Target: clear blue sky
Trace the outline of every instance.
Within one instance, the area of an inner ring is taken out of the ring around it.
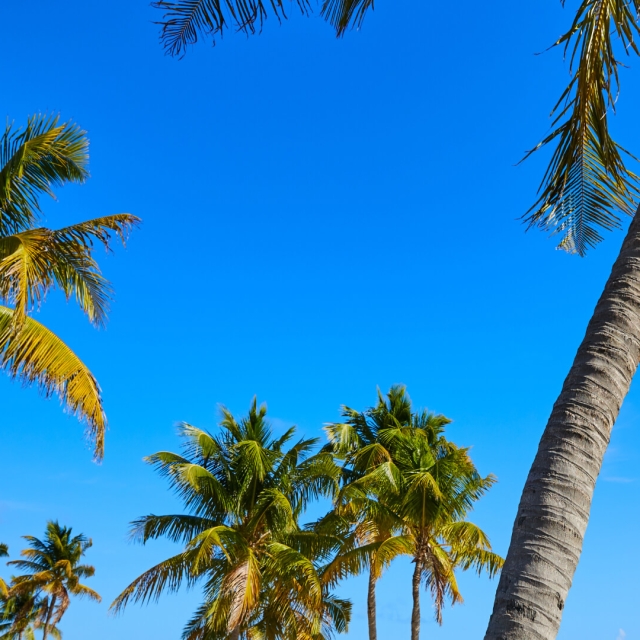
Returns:
[[[584,260],[554,250],[554,242],[535,230],[527,234],[518,218],[532,204],[546,156],[513,166],[547,132],[549,111],[569,76],[559,51],[538,56],[570,23],[577,2],[489,2],[426,3],[415,0],[379,0],[362,29],[338,41],[319,17],[267,22],[260,37],[228,34],[215,48],[204,42],[180,61],[165,57],[157,41],[156,13],[145,0],[109,2],[24,0],[0,6],[3,115],[20,123],[36,111],[58,112],[89,130],[92,179],[84,186],[64,189],[44,210],[50,227],[125,210],[145,219],[126,250],[102,261],[118,292],[107,331],[95,332],[75,307],[52,295],[39,317],[68,341],[90,366],[102,385],[110,424],[104,465],[94,465],[77,421],[61,413],[58,403],[0,377],[0,537],[17,553],[23,534],[42,535],[46,520],[56,518],[95,540],[87,559],[97,567],[91,586],[103,594],[104,604],[74,602],[61,625],[67,640],[176,639],[199,593],[163,597],[158,605],[132,606],[119,618],[107,617],[107,605],[131,579],[175,550],[163,541],[140,548],[127,542],[128,522],[145,513],[169,513],[180,507],[141,457],[161,449],[176,450],[175,422],[182,420],[215,430],[218,402],[244,413],[254,394],[267,403],[277,428],[294,423],[307,435],[321,435],[322,423],[337,420],[342,402],[361,409],[375,401],[376,386],[406,383],[415,403],[453,418],[449,436],[460,445],[470,445],[481,472],[496,474],[500,481],[473,515],[504,554],[520,492],[540,435],[623,237],[618,231]],[[567,605],[560,639],[640,640],[636,584],[640,566],[636,547],[640,396],[635,386],[624,405],[600,479],[581,562]],[[436,628],[427,596],[423,598],[424,638],[481,638],[490,613],[496,583],[470,575],[461,578],[465,604],[445,611],[443,628]],[[385,575],[379,586],[380,637],[409,635],[410,564],[400,562]],[[614,128],[627,148],[640,153],[636,114],[640,91],[640,63],[631,59]],[[364,582],[352,579],[341,590],[355,601],[351,638],[366,640]]]

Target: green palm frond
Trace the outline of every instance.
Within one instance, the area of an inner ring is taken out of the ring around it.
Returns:
[[[28,118],[26,127],[22,130],[9,123],[0,139],[0,235],[4,236],[21,231],[33,225],[40,213],[39,196],[43,194],[54,197],[52,188],[70,182],[83,182],[88,176],[88,141],[84,131],[71,122],[60,123],[59,116],[35,115]]]
[[[640,53],[634,38],[640,33],[637,16],[640,11],[639,0],[583,0],[571,28],[554,45],[564,47],[573,65],[577,63],[577,70],[551,113],[555,116],[551,133],[526,156],[553,142],[557,144],[541,184],[539,198],[525,216],[530,226],[537,226],[560,236],[559,248],[582,255],[602,239],[599,229],[610,230],[620,226],[619,213],[631,216],[635,213],[635,201],[640,194],[637,175],[626,168],[622,154],[626,152],[611,136],[608,126],[608,111],[613,110],[618,90],[618,68],[621,63],[616,59],[614,39],[619,39],[621,51]]]
[[[89,370],[63,341],[42,325],[28,316],[18,334],[13,333],[13,310],[0,305],[0,367],[13,378],[20,380],[24,383],[37,385],[46,396],[57,394],[70,412],[86,423],[88,435],[94,445],[94,456],[98,461],[103,457],[106,420],[103,408],[98,383]]]

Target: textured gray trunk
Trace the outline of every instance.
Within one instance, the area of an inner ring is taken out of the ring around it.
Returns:
[[[411,623],[411,640],[419,640],[420,630],[420,588],[421,566],[420,562],[416,559],[412,582],[412,597],[413,601]]]
[[[368,588],[367,610],[368,616],[368,620],[369,640],[377,640],[376,615],[376,595],[375,593],[376,579],[370,569]]]
[[[557,635],[565,602],[581,552],[595,484],[610,437],[610,433],[637,367],[640,353],[640,213],[632,222],[601,298],[598,302],[572,366],[553,409],[523,491],[485,640],[553,640]]]

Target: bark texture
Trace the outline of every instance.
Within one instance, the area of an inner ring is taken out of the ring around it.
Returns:
[[[610,437],[610,433],[637,367],[640,355],[640,213],[632,221],[620,252],[550,417],[523,491],[485,640],[554,640],[558,632],[565,603],[580,556],[596,481]]]
[[[368,618],[368,622],[369,640],[377,640],[376,615],[376,592],[375,594],[376,578],[371,570],[369,575],[368,592],[367,608]]]
[[[416,560],[412,581],[412,597],[413,601],[411,623],[411,640],[419,640],[420,630],[420,589],[421,567],[419,561]]]

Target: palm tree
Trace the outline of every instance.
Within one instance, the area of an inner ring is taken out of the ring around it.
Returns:
[[[92,545],[91,540],[82,535],[72,536],[72,528],[64,527],[53,521],[49,521],[46,528],[45,539],[41,540],[32,536],[24,536],[30,545],[20,553],[24,560],[15,560],[7,563],[28,572],[13,578],[10,592],[10,596],[40,597],[38,620],[41,624],[45,640],[62,618],[70,603],[70,596],[87,597],[100,603],[101,598],[95,591],[82,584],[80,580],[94,575],[95,571],[94,567],[80,563],[85,553]]]
[[[318,524],[328,528],[346,520],[342,527],[352,526],[337,556],[326,570],[332,580],[360,572],[368,565],[370,573],[368,596],[369,638],[377,638],[375,615],[375,583],[384,569],[399,555],[411,555],[415,565],[413,581],[412,640],[418,639],[420,618],[419,599],[420,585],[423,580],[431,591],[436,605],[436,619],[440,624],[446,595],[455,603],[462,601],[455,578],[455,568],[487,570],[491,576],[502,566],[502,559],[492,552],[487,536],[477,527],[463,519],[473,504],[495,481],[494,477],[481,478],[468,455],[468,450],[458,448],[444,438],[444,428],[451,421],[444,416],[423,411],[414,413],[405,387],[398,385],[391,388],[385,399],[378,391],[378,405],[360,413],[343,406],[344,423],[328,425],[327,429],[334,453],[345,460],[344,474],[345,484],[339,495],[334,511]]]
[[[162,26],[161,39],[167,53],[174,56],[183,56],[189,45],[196,43],[199,37],[208,36],[214,40],[217,35],[221,36],[229,27],[233,31],[241,31],[248,35],[260,31],[263,21],[270,14],[280,21],[287,18],[283,0],[182,0],[157,0],[151,5],[164,11],[163,19],[158,23]],[[366,12],[374,7],[374,0],[321,0],[321,15],[335,28],[337,36],[342,36],[349,27],[359,27],[363,22]],[[298,10],[305,14],[310,13],[311,5],[310,0],[294,0]]]
[[[140,221],[128,214],[106,216],[56,230],[36,227],[41,213],[39,199],[42,194],[54,197],[53,188],[68,183],[81,183],[88,177],[88,138],[74,123],[60,123],[59,117],[31,116],[24,131],[8,125],[0,139],[0,304],[0,363],[0,368],[25,384],[36,384],[46,396],[57,394],[69,410],[86,424],[88,434],[95,446],[94,455],[98,461],[103,457],[106,422],[98,383],[87,367],[62,340],[29,315],[33,308],[38,308],[50,290],[60,288],[68,299],[73,297],[91,322],[98,327],[105,324],[112,291],[109,282],[102,276],[93,255],[94,243],[102,244],[109,252],[113,234],[124,242],[127,232]]]
[[[309,455],[317,440],[301,440],[288,449],[284,447],[296,431],[293,427],[280,437],[274,437],[266,419],[266,405],[258,406],[254,397],[248,416],[238,421],[224,407],[220,433],[216,436],[184,423],[179,429],[184,442],[184,455],[167,452],[157,453],[146,459],[169,483],[183,500],[187,513],[161,516],[150,515],[133,522],[133,537],[142,542],[161,537],[186,544],[183,551],[150,569],[131,583],[111,606],[117,613],[130,602],[156,600],[164,590],[175,592],[183,585],[190,586],[199,581],[204,584],[204,600],[185,629],[183,637],[189,640],[268,638],[293,640],[329,637],[333,631],[345,631],[350,617],[350,603],[331,594],[327,583],[323,582],[319,568],[335,542],[300,528],[299,519],[312,498],[335,495],[340,472],[329,452]]]
[[[35,631],[42,629],[46,611],[46,599],[28,592],[23,592],[0,600],[0,640],[35,640]],[[49,629],[49,635],[56,640],[61,638],[62,634],[57,627],[53,626]]]
[[[541,186],[540,197],[528,214],[528,224],[559,234],[561,248],[582,255],[602,239],[599,230],[620,227],[619,212],[634,217],[559,396],[554,405],[524,487],[485,640],[514,640],[526,637],[554,640],[558,632],[565,602],[580,557],[595,486],[613,426],[640,360],[640,293],[636,284],[640,279],[640,218],[637,214],[638,178],[624,165],[624,149],[612,139],[608,127],[608,114],[618,96],[618,61],[616,40],[620,51],[640,53],[638,46],[640,0],[582,0],[570,30],[556,42],[568,52],[575,71],[556,108],[557,115],[553,130],[535,149],[556,141],[557,145]]]

